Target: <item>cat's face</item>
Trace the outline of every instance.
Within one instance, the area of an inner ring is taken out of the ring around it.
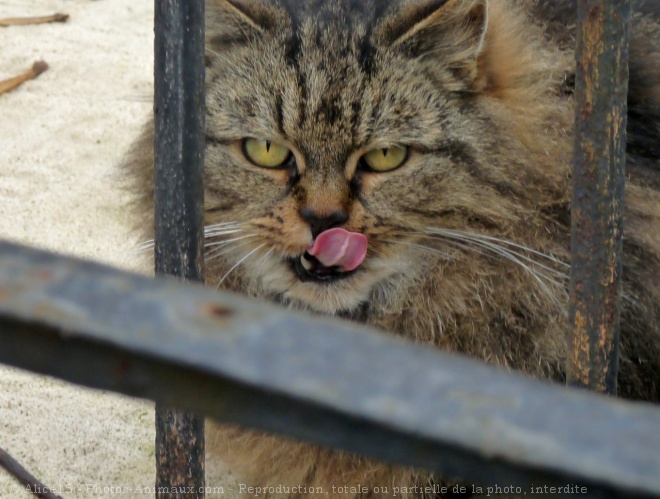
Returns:
[[[428,228],[459,229],[505,227],[518,217],[515,202],[502,193],[516,190],[497,167],[502,161],[497,127],[474,101],[480,85],[475,69],[487,24],[486,1],[408,2],[409,7],[387,2],[316,1],[312,2],[264,2],[253,0],[222,0],[212,10],[208,29],[206,187],[207,265],[218,281],[235,271],[255,292],[329,313],[354,310],[395,275],[418,279],[430,261],[461,259],[460,245],[445,244],[440,252],[420,249],[429,243]],[[354,269],[325,265],[309,253],[319,235],[334,227],[342,227],[338,243],[349,243],[351,233],[366,235],[367,249],[363,261]]]

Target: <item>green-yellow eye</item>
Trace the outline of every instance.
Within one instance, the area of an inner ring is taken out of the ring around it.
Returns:
[[[269,168],[276,168],[282,166],[291,155],[291,151],[285,146],[269,141],[250,138],[243,141],[243,151],[246,157],[253,163],[258,166]]]
[[[401,166],[408,158],[408,148],[404,146],[394,146],[387,148],[375,149],[365,154],[362,158],[368,167],[375,172],[385,172],[393,170]]]

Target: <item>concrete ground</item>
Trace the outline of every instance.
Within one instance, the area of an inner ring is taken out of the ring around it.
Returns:
[[[120,190],[118,163],[152,110],[153,1],[117,0],[5,0],[0,3],[0,18],[43,15],[61,12],[71,15],[67,23],[0,28],[0,81],[28,70],[34,61],[43,59],[51,66],[47,72],[10,93],[0,96],[0,238],[135,270],[139,265],[130,249],[138,242],[131,231],[132,222],[125,208],[129,196]],[[0,445],[47,485],[65,498],[126,497],[152,497],[155,470],[153,408],[151,403],[87,389],[10,368],[0,366]],[[0,469],[0,498],[27,498],[31,495],[19,489],[7,473]]]

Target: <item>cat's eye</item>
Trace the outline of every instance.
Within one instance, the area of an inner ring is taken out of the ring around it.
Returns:
[[[377,172],[385,172],[393,170],[403,165],[408,158],[408,148],[404,146],[391,146],[393,147],[376,149],[369,152],[362,156],[362,160],[370,170]]]
[[[292,154],[290,150],[286,147],[271,141],[249,138],[244,140],[243,145],[243,152],[247,159],[258,166],[268,168],[277,168],[283,166]]]

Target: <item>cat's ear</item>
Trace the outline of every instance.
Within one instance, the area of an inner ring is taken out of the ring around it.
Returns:
[[[455,74],[465,88],[469,88],[477,79],[477,66],[478,58],[483,49],[488,23],[488,0],[419,0],[411,5],[404,7],[383,21],[375,33],[381,43],[389,45],[390,49],[399,50],[411,57],[432,57]]]
[[[207,43],[216,50],[228,45],[244,42],[276,29],[276,24],[281,17],[281,13],[267,4],[259,0],[209,0],[207,4],[206,27]]]

